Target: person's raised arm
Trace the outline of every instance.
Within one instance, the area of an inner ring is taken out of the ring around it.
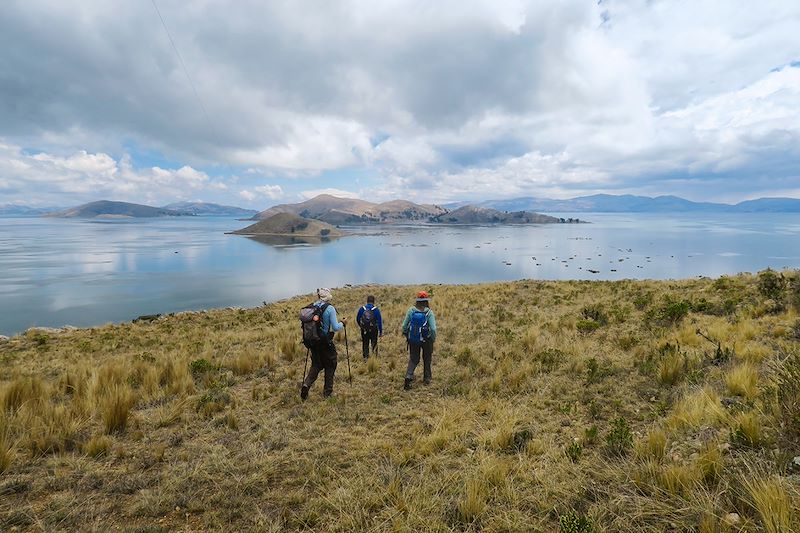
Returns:
[[[338,321],[337,316],[336,310],[333,306],[329,306],[326,310],[326,313],[328,313],[330,322],[329,321],[331,331],[336,332],[341,330],[346,324],[346,319],[344,319],[340,322]]]

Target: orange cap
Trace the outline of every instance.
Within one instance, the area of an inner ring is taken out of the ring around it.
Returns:
[[[418,301],[423,300],[428,300],[429,296],[428,292],[423,290],[418,292],[416,298]]]

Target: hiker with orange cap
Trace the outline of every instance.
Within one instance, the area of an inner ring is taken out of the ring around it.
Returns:
[[[409,360],[404,382],[404,390],[410,390],[416,368],[420,361],[420,353],[422,354],[423,364],[423,382],[426,386],[431,382],[432,376],[431,364],[432,360],[433,347],[436,335],[436,323],[434,314],[429,307],[429,294],[425,290],[417,292],[415,305],[408,309],[402,325],[402,331],[408,342],[409,354]]]

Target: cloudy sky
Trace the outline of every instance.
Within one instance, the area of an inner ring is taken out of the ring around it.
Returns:
[[[260,208],[329,191],[373,200],[403,198],[426,202],[532,196],[561,198],[594,193],[674,194],[697,200],[737,201],[762,196],[800,196],[800,3],[796,0],[554,0],[550,1],[252,0],[3,0],[0,9],[0,203],[66,206],[103,198],[162,205],[176,200],[202,200]]]

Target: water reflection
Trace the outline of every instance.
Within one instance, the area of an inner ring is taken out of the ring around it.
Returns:
[[[249,235],[247,238],[265,245],[280,247],[299,245],[319,245],[331,242],[332,238],[328,237],[298,236],[267,235]]]
[[[224,234],[241,227],[241,220],[218,218],[95,221],[0,218],[0,334],[8,335],[31,326],[91,325],[127,320],[140,315],[225,306],[250,306],[308,292],[315,287],[371,283],[411,284],[432,283],[470,283],[527,278],[560,279],[689,278],[786,267],[800,268],[800,215],[772,215],[724,216],[620,214],[583,216],[593,224],[489,227],[402,227],[350,228],[355,234],[335,239],[296,237],[248,237]]]

